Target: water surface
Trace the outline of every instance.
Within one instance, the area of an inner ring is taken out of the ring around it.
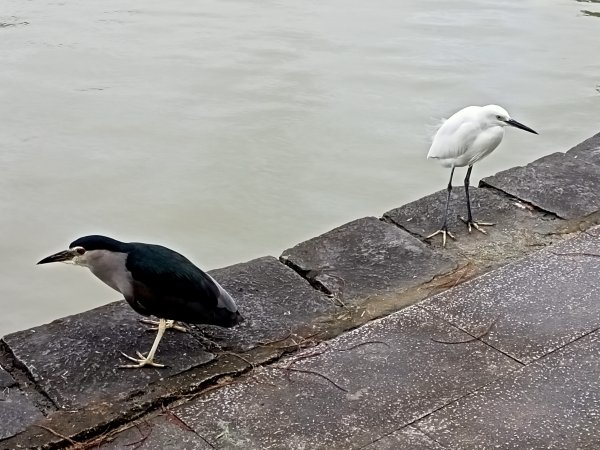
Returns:
[[[35,267],[35,262],[85,234],[101,233],[125,240],[162,243],[184,253],[203,268],[214,268],[269,254],[277,256],[286,248],[360,216],[376,215],[446,186],[449,171],[425,159],[432,133],[440,119],[469,104],[501,103],[516,119],[540,131],[540,137],[510,129],[500,149],[474,169],[474,179],[566,149],[600,130],[600,18],[593,15],[600,7],[592,2],[532,0],[330,1],[211,0],[60,2],[4,0],[0,13],[0,209],[0,335],[42,323],[120,298],[82,269],[62,265]],[[460,184],[465,171],[458,170],[455,184]]]

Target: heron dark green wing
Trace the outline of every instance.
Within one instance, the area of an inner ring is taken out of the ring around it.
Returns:
[[[181,254],[162,246],[147,244],[137,245],[129,254],[126,262],[126,266],[135,281],[144,285],[156,296],[161,296],[204,303],[207,306],[216,306],[220,293],[219,287],[210,277]]]

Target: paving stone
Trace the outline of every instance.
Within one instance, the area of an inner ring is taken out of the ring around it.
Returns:
[[[306,274],[308,279],[341,298],[346,303],[356,303],[373,294],[396,293],[430,280],[436,275],[453,269],[455,265],[448,257],[435,253],[430,247],[396,226],[371,217],[367,217],[353,221],[283,252],[281,259]]]
[[[564,219],[573,219],[583,217],[600,210],[600,166],[582,160],[563,153],[554,153],[533,162],[523,167],[512,168],[482,180],[480,186],[491,186],[547,211],[551,212]]]
[[[364,450],[445,450],[445,448],[435,442],[418,430],[411,426],[406,427],[380,439],[365,447]]]
[[[43,418],[42,414],[33,404],[17,387],[0,386],[0,440],[6,439],[23,431],[38,420]],[[2,448],[2,443],[0,443],[0,448]]]
[[[485,227],[488,236],[474,229],[469,235],[467,226],[458,217],[467,215],[465,192],[464,187],[458,186],[452,190],[448,216],[448,227],[457,240],[448,239],[445,252],[459,251],[495,260],[516,254],[522,257],[525,240],[529,245],[541,239],[540,235],[555,230],[558,220],[555,216],[542,213],[525,204],[491,189],[470,187],[470,193],[473,216],[477,221],[496,223],[494,227]],[[447,192],[445,189],[385,213],[383,218],[398,225],[424,239],[440,228],[443,220]],[[434,247],[442,248],[442,236],[437,236],[429,241]]]
[[[538,361],[494,382],[472,395],[461,399],[414,424],[420,429],[441,444],[454,450],[501,449],[522,450],[541,449],[561,449],[594,450],[600,448],[600,332],[597,331]]]
[[[588,139],[574,147],[567,152],[567,155],[577,159],[594,164],[600,166],[600,132],[594,136]]]
[[[278,362],[278,368],[270,366],[255,371],[252,377],[220,389],[180,407],[173,412],[217,448],[276,449],[342,449],[361,448],[427,414],[515,369],[519,365],[511,359],[478,341],[462,345],[449,345],[436,342],[431,338],[443,337],[456,340],[467,339],[467,335],[443,321],[437,319],[418,307],[409,307],[399,312],[370,323],[318,347],[307,349],[305,354],[314,354],[309,358],[300,358],[290,367],[315,373],[288,372],[284,369],[292,360]],[[315,356],[321,349],[325,352]]]
[[[129,363],[121,356],[120,351],[133,355],[137,349],[143,353],[148,352],[155,337],[155,331],[145,331],[148,327],[138,322],[141,317],[124,302],[113,303],[79,314],[60,319],[49,324],[8,335],[3,338],[15,356],[29,371],[36,382],[58,406],[65,408],[81,408],[93,402],[103,401],[109,404],[128,397],[132,392],[145,389],[147,385],[211,360],[215,357],[204,350],[200,341],[189,333],[167,331],[159,346],[156,360],[170,366],[164,369],[148,368],[130,370],[118,369],[119,365]]]
[[[419,304],[423,308],[442,317],[462,329],[477,335],[493,323],[493,327],[483,340],[498,349],[524,363],[530,362],[576,339],[600,326],[600,257],[577,255],[583,253],[600,255],[600,228],[595,228],[574,238],[535,253],[527,258],[455,287]],[[558,255],[554,253],[576,253],[570,256]]]
[[[271,341],[283,338],[290,333],[309,326],[311,322],[334,312],[336,308],[332,300],[321,292],[313,288],[305,279],[273,257],[270,256],[212,271],[211,275],[234,297],[245,320],[241,325],[229,329],[207,326],[200,327],[206,336],[220,345],[237,351],[248,350],[265,341]]]
[[[209,450],[214,447],[209,446],[206,442],[183,423],[178,420],[176,416],[166,415],[161,415],[138,424],[120,433],[111,441],[94,448],[98,448],[104,450],[158,450],[173,449],[184,450]]]

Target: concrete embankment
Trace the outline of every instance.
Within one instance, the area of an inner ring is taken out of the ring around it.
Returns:
[[[457,237],[444,251],[438,242],[428,243],[423,238],[436,228],[442,214],[445,190],[383,214],[382,218],[369,217],[356,220],[285,251],[279,258],[268,256],[211,272],[236,298],[247,321],[235,329],[195,328],[189,333],[168,332],[159,348],[158,359],[169,364],[166,369],[120,370],[120,351],[146,350],[154,338],[138,321],[139,317],[122,301],[3,337],[0,348],[0,449],[31,448],[284,448],[452,449],[463,448],[600,448],[600,356],[598,350],[600,315],[600,229],[592,227],[600,222],[600,133],[567,152],[554,154],[484,179],[471,194],[477,220],[497,222],[488,235],[468,234],[463,223],[453,218],[449,225]],[[450,209],[463,214],[464,191],[455,189]]]

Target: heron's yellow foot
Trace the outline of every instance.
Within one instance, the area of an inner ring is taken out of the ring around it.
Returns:
[[[179,325],[173,320],[167,320],[166,323],[166,329],[172,329],[183,332],[188,332],[188,328],[184,327],[183,325]],[[150,319],[140,319],[140,322],[146,324],[153,325],[153,327],[149,328],[148,327],[148,331],[153,331],[158,330],[159,321],[155,321]]]
[[[456,240],[455,236],[450,233],[447,229],[441,229],[426,237],[425,239],[430,239],[439,234],[442,234],[442,242],[444,248],[446,245],[447,236],[454,240]]]
[[[474,222],[476,221],[466,219],[461,216],[460,220],[467,224],[469,233],[471,233],[472,229],[473,228],[474,228],[484,234],[488,233],[483,229],[480,227],[487,226],[493,226],[497,225],[495,223],[479,222]]]
[[[160,368],[166,367],[162,364],[157,363],[153,361],[153,358],[144,357],[139,351],[135,351],[139,358],[135,358],[128,355],[123,352],[120,353],[128,359],[136,363],[137,364],[123,365],[119,366],[119,368],[139,368],[147,366],[157,367]]]

